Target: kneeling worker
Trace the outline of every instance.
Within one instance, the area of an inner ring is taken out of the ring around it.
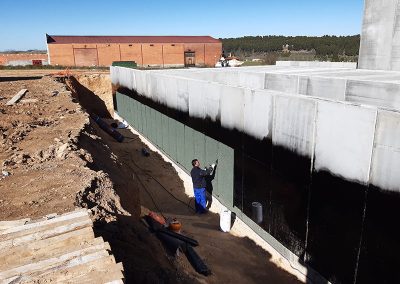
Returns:
[[[200,213],[201,214],[206,212],[207,211],[206,206],[206,182],[205,178],[207,175],[211,175],[213,171],[218,160],[217,159],[216,163],[211,165],[210,167],[203,169],[200,168],[200,163],[198,159],[194,159],[193,161],[192,159],[192,165],[193,167],[191,171],[191,176],[193,184],[195,200],[195,207],[196,213]]]

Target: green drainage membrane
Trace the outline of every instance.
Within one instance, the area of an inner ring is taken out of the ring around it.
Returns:
[[[203,166],[214,163],[217,158],[219,161],[215,178],[213,181],[213,195],[225,206],[233,211],[233,184],[234,150],[226,145],[199,132],[139,102],[132,98],[117,92],[116,97],[118,108],[118,114],[122,117],[134,128],[149,140],[161,151],[188,173],[192,170],[191,161],[195,158],[199,159]]]

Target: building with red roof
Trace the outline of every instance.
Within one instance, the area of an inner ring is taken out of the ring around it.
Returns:
[[[219,59],[222,52],[222,44],[220,40],[207,36],[67,36],[47,35],[46,33],[49,61],[50,65],[73,66],[109,66],[115,61],[135,61],[140,67],[160,67],[164,68],[173,67],[196,66],[214,66]]]

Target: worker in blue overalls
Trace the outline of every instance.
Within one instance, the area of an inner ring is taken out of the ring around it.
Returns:
[[[200,163],[198,159],[192,159],[192,165],[193,167],[191,171],[191,176],[193,184],[195,200],[195,207],[196,213],[202,214],[207,212],[206,205],[206,176],[211,175],[212,174],[217,162],[204,169],[200,169]]]

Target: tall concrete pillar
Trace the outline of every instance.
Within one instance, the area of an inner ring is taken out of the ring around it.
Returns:
[[[361,37],[360,54],[359,52],[358,68],[362,69],[383,70],[395,70],[400,71],[400,0],[365,0],[364,16]]]

